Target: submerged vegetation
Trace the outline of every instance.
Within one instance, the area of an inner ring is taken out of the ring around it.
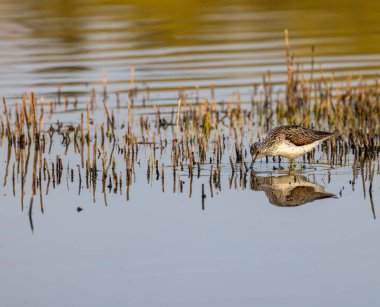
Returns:
[[[362,183],[364,196],[369,195],[374,218],[373,179],[380,174],[379,154],[380,110],[378,80],[356,80],[350,75],[343,81],[338,81],[315,67],[313,56],[310,61],[311,71],[307,73],[291,53],[286,31],[285,40],[287,79],[285,86],[279,88],[272,82],[270,73],[265,75],[261,84],[253,85],[250,101],[242,101],[238,93],[226,101],[215,101],[216,88],[211,84],[209,97],[200,97],[198,93],[199,87],[180,89],[177,103],[157,103],[149,98],[149,89],[137,87],[132,67],[129,87],[125,96],[119,91],[112,92],[107,89],[107,76],[103,75],[102,92],[92,88],[86,97],[79,98],[64,94],[59,87],[56,97],[51,98],[37,97],[33,92],[23,95],[20,101],[10,105],[3,97],[3,111],[0,117],[0,138],[2,154],[5,158],[5,167],[1,167],[3,187],[10,187],[12,195],[20,198],[22,211],[29,203],[29,215],[31,219],[34,198],[39,198],[40,211],[44,213],[44,197],[60,186],[70,189],[76,186],[78,195],[84,190],[89,191],[94,203],[100,191],[103,203],[107,206],[107,194],[113,193],[123,195],[126,201],[133,199],[133,184],[161,185],[161,192],[186,193],[193,198],[193,184],[202,185],[201,201],[204,210],[206,195],[212,196],[221,192],[226,177],[229,188],[264,190],[256,184],[261,181],[273,185],[273,181],[262,179],[261,173],[272,176],[284,174],[284,161],[278,158],[263,159],[258,170],[250,169],[249,145],[263,138],[268,131],[277,125],[296,124],[320,130],[338,131],[337,137],[326,142],[318,148],[304,156],[297,172],[294,176],[294,182],[308,183],[303,190],[310,196],[310,189],[319,189],[316,199],[335,196],[321,190],[318,185],[298,175],[322,168],[330,176],[330,170],[343,167],[352,169],[350,184],[354,189],[357,181]],[[303,197],[300,204],[309,202]]]

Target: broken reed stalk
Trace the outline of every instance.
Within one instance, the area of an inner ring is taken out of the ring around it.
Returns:
[[[10,125],[8,112],[7,108],[6,101],[5,97],[3,95],[3,101],[4,111],[6,120],[6,124],[7,130],[6,128],[6,133],[8,140],[9,143],[13,142],[12,141],[12,137]]]
[[[107,98],[107,75],[104,71],[102,79],[103,87],[103,100],[106,100]]]
[[[177,117],[176,120],[176,138],[178,138],[179,131],[179,127],[180,113],[181,103],[182,97],[180,97],[178,101]]]
[[[110,117],[106,103],[105,99],[103,102],[103,103],[105,114],[106,112],[107,121],[111,128],[112,134],[113,139],[115,140],[115,137],[114,124]]]
[[[130,71],[130,89],[132,92],[135,88],[135,70],[133,65],[132,64]]]
[[[289,74],[290,58],[290,51],[289,42],[288,31],[286,28],[284,32],[285,42],[286,57],[286,61],[288,72]]]

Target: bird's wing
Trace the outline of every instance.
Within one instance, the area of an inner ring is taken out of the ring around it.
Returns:
[[[309,129],[297,126],[293,126],[295,127],[286,127],[285,134],[285,139],[297,146],[302,146],[311,144],[317,141],[325,139],[334,135],[336,133],[332,132],[316,131]]]

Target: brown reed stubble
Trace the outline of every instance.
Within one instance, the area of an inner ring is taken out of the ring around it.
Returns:
[[[337,88],[333,80],[323,77],[317,78],[314,73],[314,50],[312,56],[312,73],[309,79],[290,52],[288,35],[286,31],[285,38],[287,70],[286,96],[273,90],[270,73],[264,77],[260,86],[261,98],[253,100],[250,110],[245,108],[238,95],[233,96],[227,104],[215,102],[215,85],[211,86],[211,103],[205,98],[198,104],[191,104],[183,91],[177,105],[177,115],[174,123],[174,111],[170,119],[157,106],[152,116],[141,114],[137,125],[135,120],[133,99],[135,84],[131,70],[131,88],[128,97],[128,112],[127,129],[122,128],[124,124],[115,122],[113,111],[107,105],[107,81],[104,82],[103,100],[104,120],[97,125],[93,125],[90,118],[95,106],[95,93],[92,89],[86,107],[86,127],[84,127],[84,116],[82,112],[80,123],[73,127],[67,124],[51,125],[48,131],[44,127],[44,117],[43,102],[39,110],[35,94],[31,93],[29,103],[25,93],[20,104],[14,106],[14,121],[11,122],[11,112],[4,97],[3,103],[5,123],[2,127],[2,134],[8,141],[7,165],[5,169],[4,184],[7,185],[8,169],[12,157],[17,163],[17,168],[12,167],[12,185],[17,175],[21,174],[22,196],[23,200],[31,147],[33,143],[34,153],[32,179],[33,195],[39,190],[41,196],[41,185],[45,182],[47,195],[51,178],[53,183],[53,188],[60,184],[63,171],[63,161],[71,150],[80,157],[81,164],[78,168],[79,194],[81,190],[81,173],[85,173],[87,188],[96,191],[97,159],[101,164],[102,192],[106,193],[107,187],[115,193],[121,191],[120,184],[125,177],[126,199],[130,200],[130,188],[134,182],[135,166],[142,161],[138,156],[139,150],[143,150],[149,158],[147,165],[147,178],[150,185],[161,177],[162,192],[165,192],[165,165],[169,154],[173,175],[173,193],[177,191],[177,184],[183,189],[182,175],[186,170],[190,183],[188,196],[192,196],[194,170],[197,166],[199,179],[203,166],[210,170],[210,194],[213,195],[213,187],[220,192],[222,187],[222,167],[229,163],[231,168],[230,187],[233,182],[245,189],[248,168],[244,162],[247,158],[247,134],[254,138],[260,138],[276,124],[298,124],[319,129],[339,130],[339,137],[321,148],[327,155],[329,163],[342,166],[350,162],[350,157],[354,157],[354,165],[368,165],[378,160],[379,148],[379,120],[380,110],[378,89],[366,85],[359,80],[353,81],[352,75],[347,77],[346,86]],[[58,155],[55,164],[51,162],[51,172],[47,161],[52,159],[50,153],[54,137],[61,136],[65,147],[64,156]],[[49,102],[50,114],[54,116],[55,111],[63,107]],[[50,138],[50,148],[47,154],[44,149],[46,132]],[[373,181],[374,175],[366,176],[362,171],[362,179]],[[315,161],[313,152],[305,158],[310,162]],[[101,143],[97,142],[97,127],[100,127]],[[124,167],[120,167],[118,156],[122,156]],[[42,169],[49,176],[41,178],[40,174]],[[161,174],[157,166],[162,163]],[[59,91],[59,102],[63,93]],[[354,178],[357,166],[353,168]]]

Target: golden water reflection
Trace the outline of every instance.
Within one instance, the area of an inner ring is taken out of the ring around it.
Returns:
[[[358,75],[373,76],[379,68],[378,60],[380,55],[379,34],[374,25],[379,20],[380,2],[366,2],[359,5],[355,2],[339,1],[263,1],[178,1],[172,0],[158,1],[55,1],[51,2],[30,0],[26,1],[2,1],[0,8],[0,27],[5,30],[0,34],[2,47],[0,51],[0,89],[5,96],[14,96],[25,90],[38,88],[41,94],[50,94],[56,91],[58,86],[62,86],[62,90],[79,94],[87,90],[86,86],[97,83],[103,73],[107,72],[112,90],[122,90],[128,81],[130,67],[134,65],[136,73],[136,85],[140,88],[148,84],[153,94],[167,89],[164,98],[169,99],[180,87],[209,85],[214,81],[216,87],[239,88],[246,93],[252,83],[261,82],[261,75],[270,70],[275,82],[284,82],[286,69],[284,60],[283,31],[289,29],[292,50],[304,65],[310,64],[311,46],[315,46],[315,64],[328,63],[324,68],[338,70],[343,73],[353,72]],[[231,90],[221,95],[235,91]]]

